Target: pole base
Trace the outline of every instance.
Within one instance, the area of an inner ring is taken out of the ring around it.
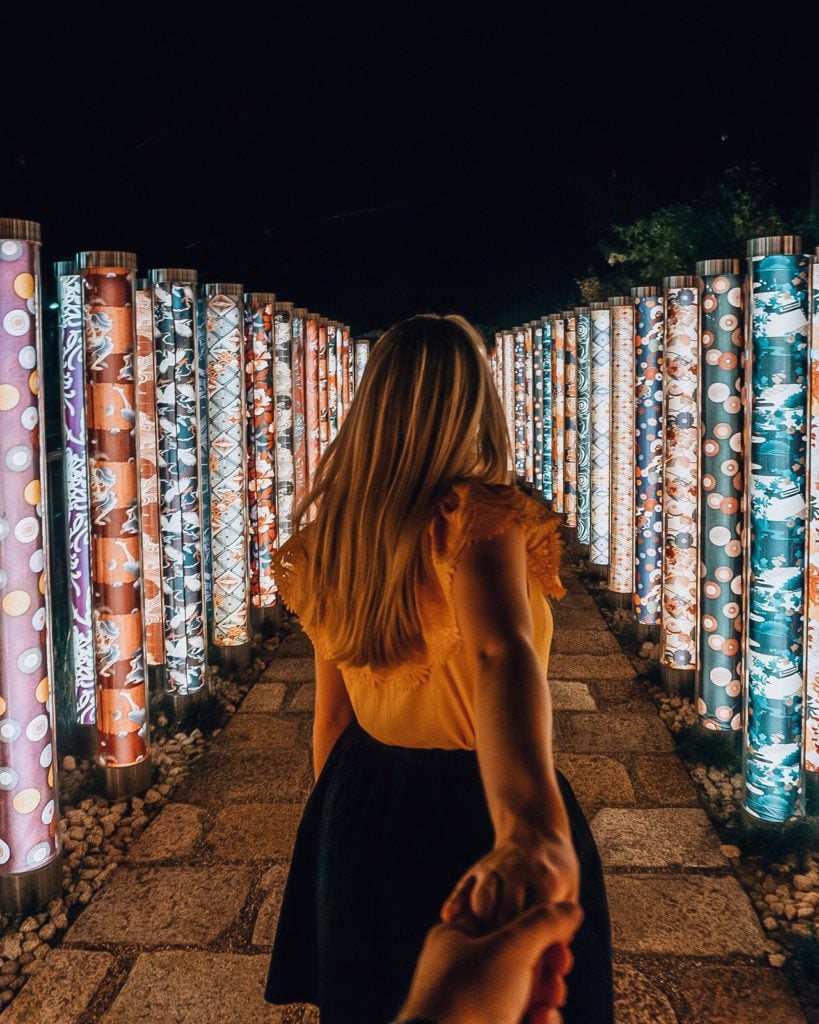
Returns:
[[[251,622],[254,633],[260,633],[264,636],[269,636],[276,632],[281,625],[284,618],[284,608],[280,600],[274,606],[262,608],[253,607],[251,613]]]
[[[606,594],[606,598],[611,608],[623,610],[630,610],[633,605],[633,597],[632,593],[624,593],[608,590]]]
[[[561,528],[563,539],[567,547],[575,547],[577,543],[577,528],[564,525]]]
[[[809,771],[805,773],[805,801],[807,814],[813,816],[819,815],[819,774]]]
[[[605,580],[608,578],[609,568],[608,564],[589,563],[588,568],[589,575],[593,578],[600,580]]]
[[[637,622],[634,627],[636,639],[641,642],[645,642],[649,641],[655,643],[659,642],[661,638],[661,627],[658,625],[650,625],[644,624]]]
[[[742,804],[739,810],[740,820],[747,826],[774,831],[782,829],[784,826],[793,824],[799,821],[803,820],[803,816],[797,816],[791,817],[782,821],[772,821],[758,817],[752,813]]]
[[[224,674],[229,674],[249,667],[253,659],[253,651],[250,643],[227,647],[212,645],[209,651],[209,664],[215,666]]]
[[[36,913],[49,902],[62,894],[63,871],[62,866],[62,855],[60,854],[46,864],[27,872],[13,874],[0,877],[0,913],[16,916]]]
[[[98,740],[97,730],[95,725],[81,725],[77,724],[72,731],[70,748],[71,752],[82,758],[92,758],[97,754]]]
[[[696,672],[691,669],[678,669],[660,665],[660,674],[663,688],[666,693],[672,696],[693,699],[695,692]]]
[[[582,544],[578,543],[577,548],[577,554],[578,558],[587,561],[589,557],[590,553],[590,544]]]
[[[167,675],[166,665],[147,665],[147,676],[149,692],[154,693],[165,693],[166,689]]]
[[[150,787],[153,779],[154,767],[149,756],[144,760],[135,764],[118,767],[97,765],[96,770],[100,787],[107,798],[113,800],[125,799],[142,793]]]

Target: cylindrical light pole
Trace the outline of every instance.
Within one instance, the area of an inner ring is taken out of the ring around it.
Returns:
[[[565,524],[571,539],[576,539],[577,523],[577,347],[576,320],[574,309],[561,312],[565,325],[564,374],[565,399],[564,420],[564,504]]]
[[[590,566],[599,577],[607,576],[609,561],[610,526],[611,420],[611,314],[608,302],[600,301],[590,304],[591,332],[590,375],[591,408],[590,413],[591,428],[590,447]]]
[[[808,389],[809,257],[801,253],[801,239],[797,236],[755,238],[748,243],[749,306],[747,347],[748,413],[746,429],[746,470],[748,489],[746,520],[746,591],[748,603],[748,625],[745,637],[745,811],[754,818],[778,823],[804,814],[803,755],[804,602],[805,596],[807,487],[806,472],[806,438]]]
[[[540,320],[542,331],[543,419],[542,438],[543,480],[542,492],[544,500],[551,502],[554,496],[553,487],[553,419],[552,386],[552,322],[547,316]]]
[[[700,414],[702,423],[699,600],[699,659],[697,709],[701,726],[714,730],[739,730],[742,726],[742,652],[744,595],[742,550],[744,478],[744,345],[745,298],[740,260],[734,259],[700,261],[695,268],[700,279],[701,299]]]
[[[0,911],[14,915],[57,896],[62,887],[56,770],[52,650],[46,512],[48,506],[43,398],[38,375],[42,362],[42,329],[40,295],[40,225],[34,222],[0,218],[0,420],[0,740],[0,813],[4,825],[0,842]]]
[[[611,315],[611,465],[610,488],[610,545],[608,590],[610,603],[617,608],[632,608],[634,579],[634,478],[635,468],[634,409],[634,339],[635,317],[631,296],[616,296],[609,300]]]
[[[581,557],[588,558],[590,551],[591,529],[591,424],[590,420],[591,406],[590,380],[591,340],[591,309],[587,306],[575,308],[577,352],[577,516],[578,544]]]

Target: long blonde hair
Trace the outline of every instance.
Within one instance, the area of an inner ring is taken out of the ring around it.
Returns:
[[[315,505],[315,517],[306,529],[311,535],[303,592],[302,622],[306,628],[320,627],[332,659],[353,666],[388,667],[424,651],[415,589],[431,572],[429,546],[422,543],[435,506],[458,479],[473,478],[489,483],[510,483],[510,443],[502,405],[491,375],[486,349],[477,330],[462,316],[423,314],[406,319],[387,330],[372,349],[361,384],[338,433],[321,458],[311,490],[295,510],[295,530],[299,531],[311,506]],[[290,543],[302,543],[298,531]]]

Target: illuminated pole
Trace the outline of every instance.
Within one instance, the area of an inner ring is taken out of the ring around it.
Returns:
[[[340,330],[335,321],[328,321],[327,328],[327,366],[328,424],[329,442],[333,441],[338,433],[339,421],[339,344]]]
[[[307,405],[306,380],[305,323],[307,312],[304,308],[293,308],[292,315],[293,393],[294,492],[294,501],[299,504],[306,495],[308,486],[307,435],[306,411]]]
[[[700,444],[699,387],[699,297],[696,278],[687,276],[671,276],[664,279],[665,328],[662,402],[663,406],[663,560],[660,671],[666,691],[693,696],[697,661],[698,580],[699,572],[699,452]]]
[[[533,486],[535,492],[542,495],[543,491],[543,396],[544,392],[543,363],[543,327],[541,322],[537,321],[530,325],[532,333],[533,397],[532,423],[533,427]]]
[[[201,335],[197,320],[197,271],[185,268],[157,268],[149,272],[153,296],[156,381],[159,500],[165,628],[166,691],[172,698],[178,716],[203,695],[207,681],[206,587],[203,542],[200,424],[201,396],[199,385],[200,362],[199,349]]]
[[[617,296],[609,300],[611,316],[611,447],[610,506],[610,547],[608,588],[611,605],[621,608],[632,608],[634,582],[634,467],[635,451],[634,428],[634,340],[635,314],[631,296]]]
[[[547,316],[540,320],[542,335],[542,370],[543,388],[542,439],[543,483],[542,492],[544,500],[551,502],[553,498],[553,477],[552,442],[553,424],[552,401],[552,322]]]
[[[806,781],[808,797],[812,796],[819,784],[819,248],[811,263],[811,326],[810,349],[810,408],[808,498],[808,570],[806,612],[807,616],[806,661],[805,756]]]
[[[563,514],[565,506],[564,475],[565,451],[565,322],[561,315],[555,315],[551,318],[552,330],[552,389],[553,411],[553,507],[555,512]]]
[[[526,381],[525,330],[517,326],[514,330],[514,441],[515,475],[519,482],[526,478]]]
[[[744,594],[743,590],[742,505],[744,490],[744,393],[745,299],[740,260],[707,260],[697,264],[701,293],[700,411],[702,420],[699,600],[699,659],[697,708],[701,726],[714,730],[738,730],[742,728],[742,651]]]
[[[509,434],[510,446],[512,458],[512,469],[515,469],[516,455],[515,408],[515,354],[514,331],[505,331],[503,335],[503,402]]]
[[[347,325],[341,325],[342,347],[342,364],[341,421],[345,418],[349,410],[352,399],[351,361],[350,354],[350,327]]]
[[[590,565],[600,576],[606,575],[609,563],[610,525],[611,427],[611,315],[608,302],[593,302],[590,307],[591,328],[590,383],[591,400],[590,419]]]
[[[355,341],[354,350],[354,359],[355,387],[357,391],[360,387],[364,372],[369,356],[369,343],[367,339],[359,339]]]
[[[293,386],[292,357],[292,316],[293,304],[289,302],[275,302],[274,346],[275,420],[275,456],[277,544],[280,548],[292,535],[295,484],[294,477]]]
[[[209,425],[207,379],[207,316],[205,300],[202,295],[197,295],[195,300],[196,306],[196,384],[198,400],[197,430],[198,434],[199,508],[201,539],[201,570],[203,589],[203,611],[207,635],[212,627],[213,617],[213,593],[212,570],[210,490],[209,465]]]
[[[309,486],[313,486],[321,451],[320,440],[319,384],[319,327],[318,318],[314,313],[306,312],[304,323],[305,395],[305,420],[307,459],[307,470]]]
[[[88,733],[90,742],[80,741],[85,746],[95,746],[96,692],[92,606],[90,496],[86,424],[85,361],[83,333],[82,280],[72,261],[55,265],[59,309],[58,322],[62,386],[62,419],[65,473],[66,531],[68,559],[71,617],[71,645],[75,719],[79,733]]]
[[[0,813],[3,825],[0,841],[0,911],[16,915],[59,895],[62,886],[55,755],[54,701],[49,682],[53,671],[48,558],[44,407],[39,378],[42,361],[42,327],[40,301],[40,225],[33,222],[2,218],[0,222],[0,417],[0,677],[0,743],[3,763],[0,769]]]
[[[275,384],[273,355],[275,294],[263,292],[253,292],[244,294],[244,324],[246,387],[249,417],[247,453],[248,463],[248,496],[250,535],[250,583],[251,605],[259,622],[275,615],[272,611],[277,603],[277,589],[272,564],[277,545],[275,458]]]
[[[577,357],[577,343],[576,320],[574,310],[568,310],[561,313],[565,323],[565,358],[564,369],[565,375],[564,446],[564,503],[565,525],[573,531],[577,529]]]
[[[241,284],[216,283],[203,286],[206,334],[206,376],[209,437],[209,471],[211,490],[211,537],[213,592],[213,623],[210,631],[211,657],[222,669],[231,670],[247,666],[252,658],[249,619],[249,571],[248,567],[249,529],[247,478],[247,407],[245,377],[242,288]]]
[[[533,335],[532,325],[527,324],[523,326],[524,338],[524,411],[525,469],[525,480],[528,485],[533,485],[534,479],[534,370]]]
[[[329,422],[329,367],[328,344],[328,322],[326,318],[320,316],[318,331],[318,354],[320,433],[320,451],[322,456],[331,440]]]
[[[87,429],[91,499],[93,605],[97,690],[96,722],[98,743],[97,758],[107,796],[114,798],[140,792],[149,786],[152,775],[145,671],[141,579],[141,538],[138,475],[139,454],[136,413],[135,254],[119,252],[83,252],[76,257],[82,279],[87,403]]]
[[[578,307],[575,311],[577,354],[577,517],[578,541],[581,557],[588,557],[590,551],[591,529],[591,489],[590,485],[591,453],[590,441],[591,429],[590,415],[591,407],[590,381],[591,341],[591,307]]]
[[[141,525],[143,624],[146,671],[150,688],[161,691],[165,689],[164,609],[162,584],[162,554],[159,503],[156,377],[153,300],[150,283],[140,278],[136,283],[135,306],[137,383],[136,396],[138,424],[140,517]]]
[[[662,602],[662,463],[663,441],[662,416],[664,306],[662,293],[654,287],[632,288],[635,311],[635,377],[634,400],[635,415],[634,540],[634,609],[638,637],[659,640]]]
[[[745,810],[751,817],[781,823],[804,814],[803,737],[803,677],[807,491],[806,468],[806,440],[808,389],[809,257],[800,253],[801,239],[797,236],[755,238],[748,243],[749,304],[747,349],[748,411],[746,430],[746,470],[748,489],[746,519],[748,626],[745,637]]]

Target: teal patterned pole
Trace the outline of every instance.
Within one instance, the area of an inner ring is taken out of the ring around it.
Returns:
[[[662,622],[660,668],[665,690],[693,695],[697,657],[699,509],[699,299],[696,278],[679,275],[664,278],[665,333],[662,402],[663,406],[662,507],[663,544],[662,573]]]
[[[611,466],[610,489],[610,545],[608,589],[610,603],[619,608],[631,608],[634,585],[634,461],[635,457],[634,402],[635,361],[634,353],[635,313],[631,296],[617,296],[610,299],[612,360],[611,367]]]
[[[590,382],[591,360],[591,308],[586,306],[575,309],[577,357],[577,515],[578,543],[582,549],[582,553],[587,553],[590,547],[591,535],[591,485],[590,481],[591,459],[590,441],[591,437],[591,423],[590,419],[591,405]]]
[[[807,619],[805,752],[804,760],[808,787],[807,797],[809,801],[819,785],[819,249],[817,249],[811,267],[810,413],[810,446],[808,484],[809,506],[808,541],[808,579],[806,613]]]
[[[749,410],[746,438],[746,468],[748,481],[746,590],[748,599],[748,627],[745,639],[745,669],[746,673],[744,759],[746,789],[744,808],[752,817],[780,823],[804,814],[803,733],[804,610],[806,563],[806,439],[808,388],[809,258],[801,253],[801,240],[797,235],[754,239],[749,242],[749,337],[747,346]]]
[[[697,709],[701,726],[711,730],[739,730],[742,726],[742,647],[744,592],[743,588],[742,503],[744,492],[744,414],[743,403],[745,330],[745,300],[740,260],[726,259],[698,262],[696,270],[700,280],[701,308],[700,409],[702,430],[699,583],[699,669],[697,675]]]

